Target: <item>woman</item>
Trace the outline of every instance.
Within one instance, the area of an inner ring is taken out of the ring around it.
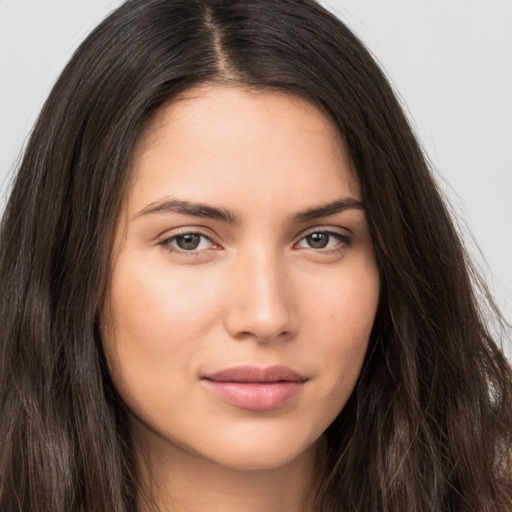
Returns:
[[[510,447],[512,434],[511,370],[486,327],[472,285],[475,277],[413,134],[384,76],[360,43],[338,20],[310,0],[215,1],[131,0],[118,9],[87,38],[67,66],[46,103],[28,145],[3,219],[0,260],[2,337],[0,457],[0,507],[6,511],[234,510],[347,511],[507,510],[512,504]]]

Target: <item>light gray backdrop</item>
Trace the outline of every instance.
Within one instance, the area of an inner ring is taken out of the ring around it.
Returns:
[[[353,28],[383,65],[407,108],[422,142],[439,174],[445,190],[451,198],[461,224],[467,224],[475,237],[489,266],[494,291],[508,321],[512,318],[512,0],[328,0],[323,3],[338,14]],[[3,208],[9,180],[20,150],[55,79],[75,48],[91,29],[111,10],[121,4],[121,0],[0,0],[0,209]],[[469,235],[465,237],[481,265],[486,267],[474,247]]]

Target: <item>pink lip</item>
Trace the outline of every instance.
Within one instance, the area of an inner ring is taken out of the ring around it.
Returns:
[[[278,365],[264,368],[252,366],[243,366],[224,370],[217,373],[205,376],[202,380],[206,386],[217,398],[234,406],[241,408],[258,411],[262,411],[275,409],[285,404],[298,394],[308,379],[288,367]]]

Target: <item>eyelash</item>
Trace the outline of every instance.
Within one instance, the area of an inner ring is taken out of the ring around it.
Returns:
[[[159,245],[165,250],[170,253],[176,253],[180,255],[191,256],[198,257],[202,250],[193,249],[191,250],[181,249],[170,244],[180,238],[184,237],[188,235],[196,235],[200,237],[209,241],[214,246],[221,247],[213,241],[211,237],[199,231],[184,231],[184,232],[176,234],[171,237],[168,237],[159,242],[158,246]]]
[[[341,252],[351,245],[352,241],[351,237],[348,236],[339,232],[326,229],[319,229],[317,228],[305,233],[301,238],[294,246],[296,246],[305,239],[309,236],[317,234],[327,235],[330,237],[337,239],[339,243],[330,248],[318,248],[308,247],[304,248],[304,249],[325,255],[333,254]]]
[[[336,231],[317,228],[308,232],[303,235],[298,242],[293,245],[295,247],[309,236],[317,234],[327,235],[336,238],[339,242],[331,248],[322,248],[306,247],[303,249],[327,255],[340,252],[352,244],[352,238]],[[201,250],[194,249],[188,250],[178,248],[170,244],[180,238],[189,235],[196,235],[209,241],[214,246],[221,247],[213,241],[211,237],[199,231],[185,231],[183,232],[166,238],[159,242],[158,244],[168,252],[189,256],[197,256],[203,251]],[[215,250],[219,250],[217,248],[213,247]],[[207,250],[212,248],[204,249],[202,250]]]

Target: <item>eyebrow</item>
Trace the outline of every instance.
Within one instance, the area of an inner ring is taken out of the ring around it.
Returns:
[[[165,199],[150,204],[138,213],[136,217],[163,212],[170,213],[175,213],[197,217],[204,217],[216,219],[231,223],[237,223],[238,219],[236,214],[230,210],[211,206],[201,203],[172,199]]]
[[[354,198],[346,197],[317,207],[313,207],[292,216],[292,223],[297,224],[303,223],[309,221],[343,212],[343,211],[351,209],[364,210],[364,206],[362,202]]]
[[[211,206],[203,203],[172,199],[165,199],[163,200],[151,203],[138,213],[137,212],[136,217],[144,216],[157,213],[176,213],[195,217],[210,218],[220,220],[231,224],[235,224],[239,222],[239,218],[237,214],[228,209]],[[362,201],[348,197],[315,207],[309,208],[301,212],[294,214],[291,218],[292,224],[298,224],[340,213],[349,209],[365,210]]]

